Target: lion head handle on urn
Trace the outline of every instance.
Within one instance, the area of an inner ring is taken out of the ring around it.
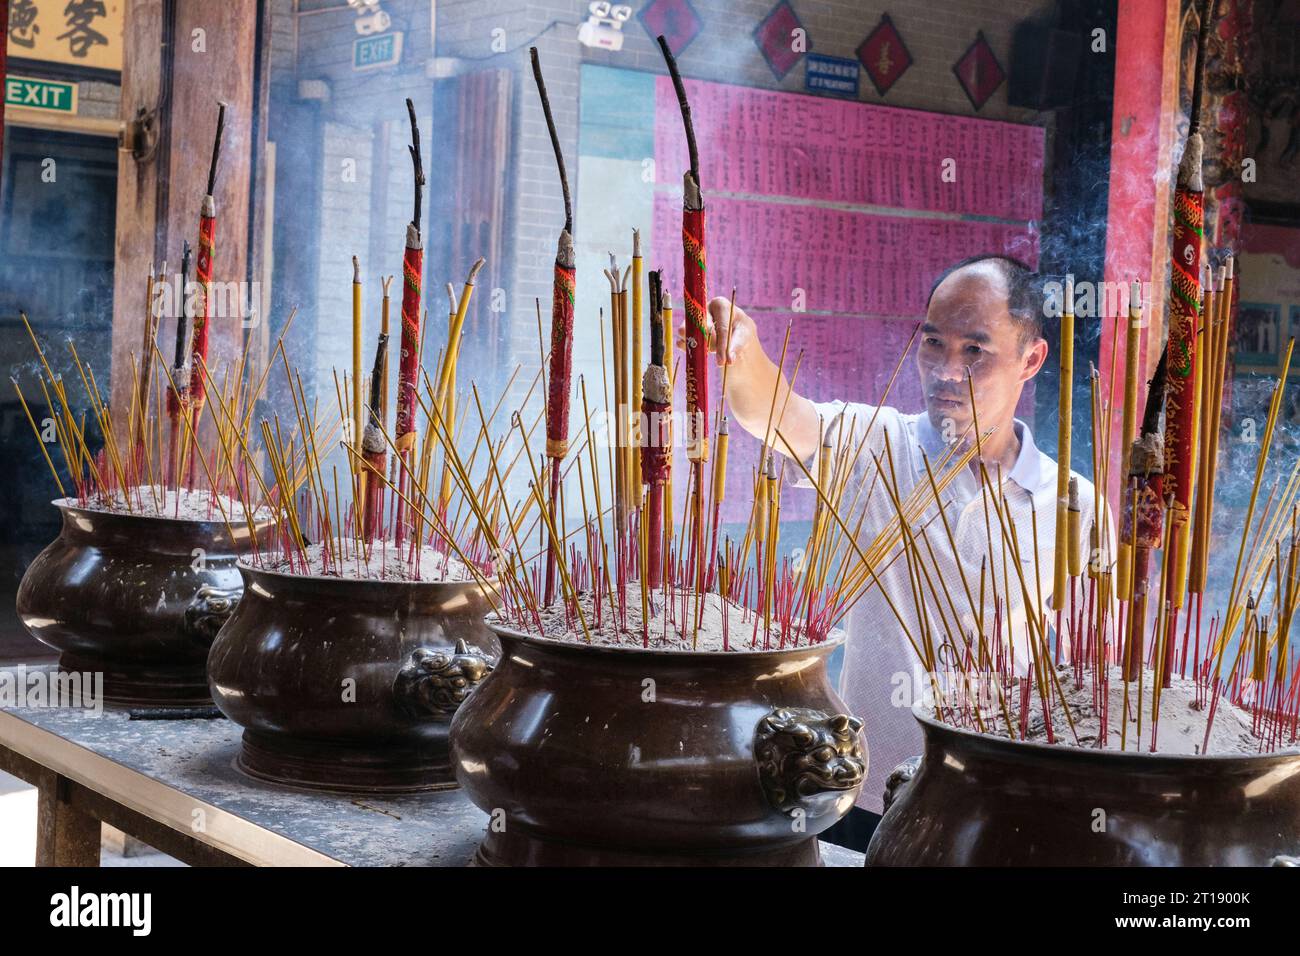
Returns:
[[[763,790],[772,806],[783,813],[790,813],[822,794],[856,790],[863,784],[867,767],[866,755],[859,735],[864,723],[859,718],[842,714],[833,715],[807,708],[780,708],[769,713],[758,722],[755,733],[754,751]]]
[[[454,651],[422,647],[415,649],[396,677],[393,690],[397,704],[404,713],[414,718],[453,714],[475,688],[495,668],[492,659],[477,649],[469,647],[465,639],[458,639]]]
[[[232,615],[242,595],[242,587],[226,588],[205,584],[198,589],[184,612],[182,626],[183,631],[190,639],[204,647],[210,647],[224,624]]]

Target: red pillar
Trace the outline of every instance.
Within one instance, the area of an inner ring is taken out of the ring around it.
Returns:
[[[1125,284],[1140,278],[1147,293],[1146,316],[1162,316],[1167,289],[1169,218],[1174,166],[1179,68],[1178,58],[1179,0],[1122,0],[1119,5],[1115,49],[1116,61],[1112,127],[1105,278],[1108,282]],[[1118,350],[1114,364],[1116,405],[1112,425],[1109,497],[1113,506],[1118,500],[1122,448],[1119,407],[1122,402],[1126,319],[1121,316],[1118,340],[1113,334],[1113,318],[1103,321],[1099,360],[1102,396],[1111,395],[1112,353]],[[1157,349],[1146,341],[1161,342],[1160,329],[1148,327],[1143,338],[1144,379],[1154,367]]]

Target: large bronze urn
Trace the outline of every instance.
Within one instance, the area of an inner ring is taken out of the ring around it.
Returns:
[[[867,851],[867,865],[1037,866],[1220,866],[1267,865],[1279,857],[1300,853],[1300,752],[1236,756],[1189,756],[1101,750],[1023,742],[955,728],[914,709],[925,735],[922,760],[899,768],[890,778],[887,808]]]
[[[220,710],[245,729],[237,765],[252,777],[314,789],[350,792],[400,792],[443,789],[456,786],[449,763],[448,728],[452,717],[492,668],[497,644],[482,620],[491,605],[475,581],[401,581],[298,574],[263,569],[242,561],[238,568],[245,581],[245,598],[213,643],[208,663],[211,694]]]
[[[816,865],[819,861],[817,836],[852,808],[865,775],[867,756],[859,719],[848,715],[828,679],[825,662],[843,638],[785,650],[697,652],[564,642],[522,634],[488,619],[503,648],[497,667],[451,721],[455,775],[472,801],[490,815],[489,828],[476,860],[487,865]]]
[[[210,705],[205,666],[212,639],[238,603],[244,586],[234,562],[252,546],[252,535],[245,523],[149,516],[84,508],[71,498],[53,501],[63,517],[61,532],[28,567],[18,589],[16,605],[19,618],[32,636],[60,651],[60,667],[69,672],[103,672],[105,700],[128,705]]]

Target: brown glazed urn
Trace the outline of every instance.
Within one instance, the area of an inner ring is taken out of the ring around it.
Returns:
[[[967,866],[1214,866],[1286,865],[1283,857],[1300,853],[1300,752],[1239,756],[1191,756],[1112,751],[1022,742],[955,728],[913,709],[924,733],[924,755],[900,766],[887,781],[886,811],[868,847],[866,865]]]
[[[452,752],[456,777],[473,803],[489,814],[488,832],[475,860],[484,865],[818,865],[818,836],[854,805],[866,772],[867,755],[858,718],[850,717],[828,680],[825,663],[843,637],[814,646],[772,651],[688,652],[632,646],[595,646],[538,638],[500,626],[490,616],[488,624],[501,640],[501,662],[452,720]]]
[[[59,668],[74,672],[103,672],[106,702],[139,706],[211,705],[204,666],[212,640],[239,600],[244,585],[235,566],[238,556],[250,549],[252,537],[246,524],[149,516],[82,508],[72,498],[53,501],[62,514],[62,531],[27,568],[17,594],[16,611],[31,636],[60,651]]]
[[[244,728],[238,766],[252,777],[311,789],[344,792],[391,793],[446,789],[456,786],[449,763],[448,730],[451,717],[492,669],[498,645],[482,619],[491,606],[477,582],[378,580],[282,573],[238,563],[245,585],[245,599],[214,641],[207,663],[212,699],[226,716]]]

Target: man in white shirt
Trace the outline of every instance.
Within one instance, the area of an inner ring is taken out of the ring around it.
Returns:
[[[962,572],[975,588],[985,567],[994,574],[1005,604],[1000,640],[1014,656],[1015,674],[1025,675],[1029,665],[1026,611],[1015,569],[1006,565],[1008,552],[995,515],[986,523],[986,503],[1005,499],[1014,527],[1027,590],[1054,624],[1053,582],[1057,463],[1037,449],[1028,425],[1013,416],[1025,384],[1039,372],[1049,352],[1042,328],[1043,294],[1040,282],[1024,264],[1003,256],[977,256],[954,265],[934,283],[916,348],[916,366],[926,403],[925,413],[905,414],[896,409],[838,400],[819,404],[794,393],[759,341],[754,321],[737,306],[727,341],[729,300],[717,297],[709,304],[718,361],[729,364],[726,397],[732,419],[762,440],[777,389],[776,409],[785,411],[776,426],[791,448],[772,433],[767,444],[804,462],[813,473],[824,435],[838,448],[848,441],[854,449],[867,437],[856,460],[856,480],[869,482],[877,473],[873,453],[883,458],[887,435],[901,497],[927,481],[926,462],[934,469],[952,441],[972,440],[974,417],[969,403],[972,385],[983,439],[983,462],[996,490],[984,490],[976,458],[941,495],[956,549],[936,521],[927,535],[940,585],[959,590]],[[879,584],[860,600],[845,623],[849,636],[841,678],[841,693],[853,714],[864,718],[870,770],[858,807],[839,829],[844,842],[862,849],[881,812],[884,780],[899,762],[922,751],[922,736],[909,708],[929,686],[906,632],[880,592],[887,592],[912,635],[919,633],[916,603],[904,559],[877,570]],[[867,502],[860,543],[864,545],[898,512],[878,481]],[[1084,553],[1095,505],[1093,484],[1078,477]],[[954,598],[966,634],[977,630],[970,602]],[[936,616],[933,597],[926,594],[926,616]],[[933,508],[916,523],[921,526],[938,513]]]

